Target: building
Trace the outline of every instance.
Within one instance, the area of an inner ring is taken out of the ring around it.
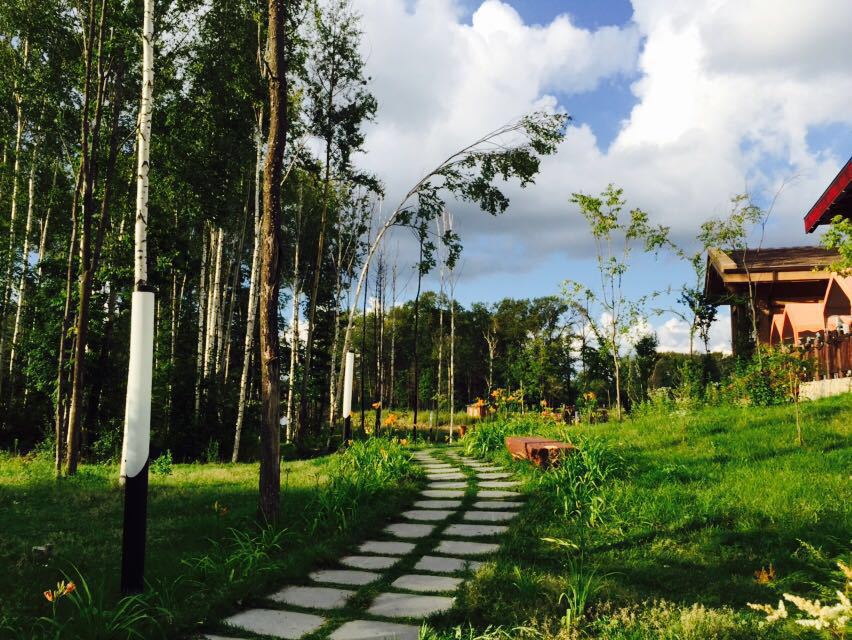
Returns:
[[[827,378],[852,375],[852,276],[844,277],[830,271],[831,265],[839,259],[838,252],[820,247],[797,247],[727,251],[712,248],[708,252],[704,295],[714,304],[731,306],[732,347],[735,354],[750,346],[755,333],[759,343],[772,345],[787,344],[799,347],[814,361],[817,377]],[[805,230],[809,234],[822,224],[828,224],[838,215],[852,219],[852,159],[850,159],[805,216]],[[754,305],[754,315],[750,309],[750,304]]]

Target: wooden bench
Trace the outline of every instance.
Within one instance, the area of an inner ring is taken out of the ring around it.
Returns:
[[[568,443],[540,437],[528,437],[513,436],[505,438],[505,446],[513,458],[530,461],[543,468],[558,464],[561,457],[575,450],[574,446]]]

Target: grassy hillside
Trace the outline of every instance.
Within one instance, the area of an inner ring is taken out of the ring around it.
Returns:
[[[533,619],[552,631],[569,606],[559,595],[587,584],[591,601],[580,627],[594,637],[753,637],[777,632],[757,626],[761,616],[747,611],[746,602],[777,602],[783,592],[829,597],[833,586],[841,584],[833,560],[850,558],[852,527],[852,395],[804,405],[805,447],[795,446],[795,423],[791,407],[760,408],[722,407],[645,416],[622,423],[568,427],[529,417],[482,426],[465,440],[469,451],[509,462],[501,440],[508,433],[532,433],[572,440],[580,445],[583,459],[561,472],[543,473],[526,463],[512,462],[525,479],[531,500],[506,547],[507,552],[470,584],[463,599],[476,623],[524,624]],[[682,629],[668,636],[661,629],[676,629],[681,617],[723,616],[735,635],[691,635]],[[801,632],[802,627],[787,625],[779,638]],[[635,623],[637,635],[618,635],[613,629],[626,629]],[[562,547],[544,538],[562,539]]]

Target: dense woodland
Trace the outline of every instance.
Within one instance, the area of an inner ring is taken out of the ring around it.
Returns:
[[[360,365],[368,388],[366,402],[427,406],[454,375],[455,407],[495,385],[533,384],[517,371],[521,351],[561,348],[560,309],[534,310],[532,303],[506,301],[498,310],[461,310],[451,299],[422,291],[422,278],[434,268],[451,275],[461,244],[451,225],[446,201],[469,201],[489,215],[504,212],[509,202],[495,184],[511,178],[530,185],[540,156],[554,152],[567,118],[560,114],[532,114],[472,140],[416,183],[395,210],[385,203],[381,179],[358,168],[365,128],[377,112],[361,52],[359,19],[345,0],[258,3],[249,1],[203,3],[184,0],[158,3],[154,17],[155,82],[147,211],[147,286],[156,292],[152,433],[154,452],[170,449],[178,459],[191,459],[217,448],[222,459],[258,456],[259,426],[287,417],[285,436],[306,447],[338,425],[343,351],[367,349]],[[55,449],[57,471],[74,473],[78,458],[112,455],[120,448],[125,399],[137,197],[137,124],[139,120],[141,3],[95,0],[80,2],[14,0],[0,8],[0,226],[0,447],[25,451],[39,443]],[[388,261],[386,246],[395,227],[414,234],[419,251]],[[395,282],[413,276],[418,293],[406,304],[396,299]],[[452,359],[467,363],[461,372],[448,370],[450,343],[458,345]]]

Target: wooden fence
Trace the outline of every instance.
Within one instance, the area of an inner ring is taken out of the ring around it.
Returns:
[[[841,334],[835,331],[827,331],[822,339],[810,341],[805,345],[804,356],[813,362],[814,380],[828,379],[852,376],[852,335],[847,333]]]

